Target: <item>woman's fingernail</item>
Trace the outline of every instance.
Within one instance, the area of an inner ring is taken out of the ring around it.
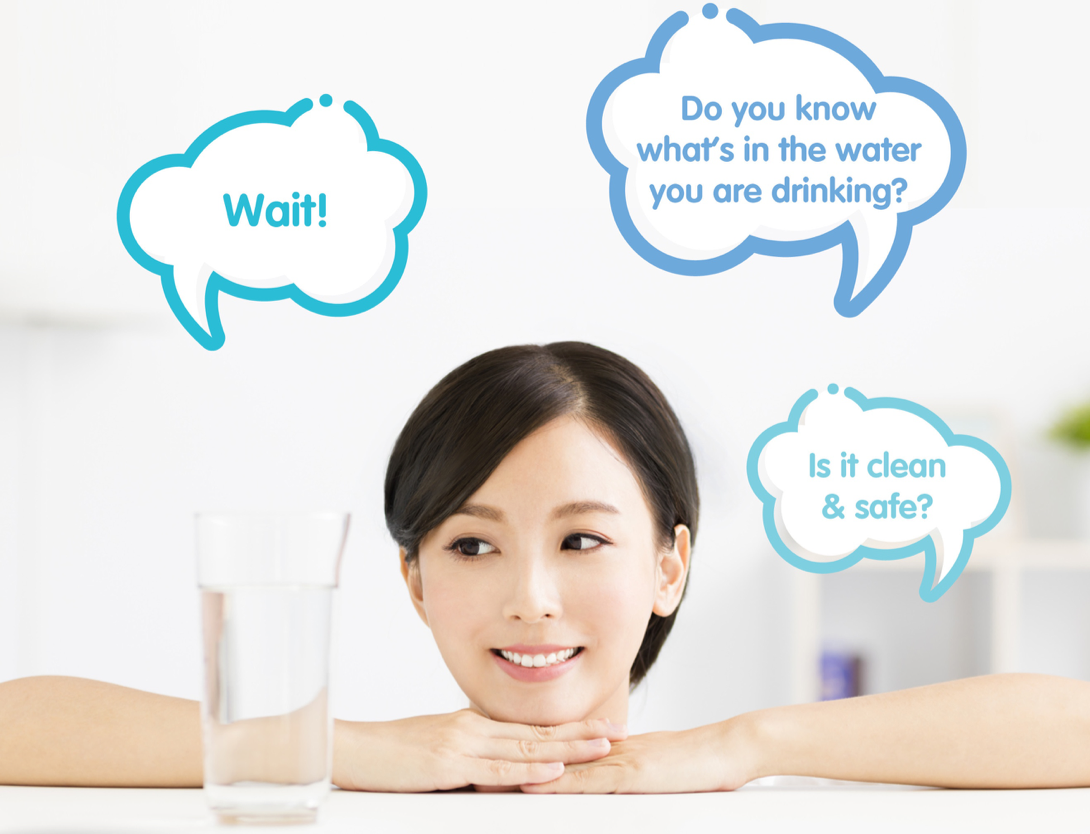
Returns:
[[[610,743],[607,738],[601,738],[597,739],[589,740],[589,745],[592,747],[601,748],[605,748],[609,747]]]
[[[615,724],[611,721],[606,720],[609,726],[612,731],[622,733],[627,733],[627,724]]]
[[[550,771],[561,772],[564,768],[563,762],[554,762],[552,763],[548,763],[547,766]]]

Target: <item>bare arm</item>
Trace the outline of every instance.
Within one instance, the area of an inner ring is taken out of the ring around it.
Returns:
[[[602,760],[569,766],[562,777],[544,784],[522,786],[526,792],[646,793],[732,790],[756,778],[772,775],[798,775],[850,780],[965,788],[1090,787],[1090,683],[1058,677],[1028,674],[1003,674],[971,678],[877,695],[753,711],[719,723],[679,732],[649,733],[618,742]]]
[[[203,781],[199,703],[81,678],[41,676],[0,683],[0,784],[83,786],[201,787]]]
[[[812,775],[838,779],[969,788],[1025,788],[1090,786],[1090,683],[1045,675],[1007,674],[976,677],[877,695],[759,711],[748,715],[755,736],[755,776],[778,774]]]
[[[202,787],[203,777],[200,703],[82,678],[43,675],[0,683],[0,784],[133,787]],[[216,728],[218,756],[211,762],[215,781],[228,784],[238,779],[306,783],[322,779],[325,766],[325,692],[314,702],[286,715],[246,719]]]

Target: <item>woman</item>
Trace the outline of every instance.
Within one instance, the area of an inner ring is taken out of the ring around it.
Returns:
[[[628,694],[653,664],[682,601],[698,519],[698,497],[692,456],[678,420],[655,385],[629,361],[593,345],[570,343],[505,348],[479,356],[449,374],[421,401],[396,442],[386,477],[386,514],[410,597],[472,707],[457,713],[378,723],[336,722],[334,782],[345,789],[418,791],[475,786],[528,791],[647,792],[730,790],[760,776],[786,773],[847,779],[967,787],[1090,786],[1090,684],[1042,675],[994,675],[881,695],[758,711],[694,730],[626,737]],[[37,678],[0,684],[0,783],[200,785],[202,776],[197,704],[77,679]]]

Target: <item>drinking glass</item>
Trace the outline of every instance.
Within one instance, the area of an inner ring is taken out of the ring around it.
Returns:
[[[328,698],[332,601],[349,521],[348,513],[317,512],[313,513],[203,513],[196,515],[198,580],[201,591],[205,670],[202,709],[205,797],[221,822],[314,822],[318,807],[331,788],[333,725]]]

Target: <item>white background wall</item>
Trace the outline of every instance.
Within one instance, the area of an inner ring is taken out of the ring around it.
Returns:
[[[700,3],[24,3],[0,1],[0,679],[46,673],[81,675],[196,698],[200,676],[192,514],[196,509],[344,507],[354,514],[340,597],[337,714],[347,718],[390,718],[465,705],[404,594],[393,544],[383,525],[381,487],[386,458],[401,424],[426,390],[457,363],[498,345],[572,338],[598,342],[635,360],[659,382],[677,409],[697,450],[704,510],[688,593],[675,630],[632,715],[636,729],[686,726],[789,700],[790,569],[767,546],[743,468],[750,443],[809,387],[834,382],[943,409],[1003,413],[1015,436],[1015,499],[1026,508],[1031,534],[1068,535],[1077,521],[1067,486],[1079,468],[1040,439],[1063,406],[1090,395],[1087,174],[1084,40],[1090,7],[1080,2],[750,2],[740,7],[761,23],[781,20],[817,24],[854,42],[888,75],[906,75],[939,90],[962,119],[969,146],[965,180],[948,209],[916,229],[905,263],[885,293],[856,320],[833,312],[839,252],[786,260],[755,258],[724,275],[688,279],[655,270],[627,249],[609,215],[605,177],[586,145],[585,114],[590,94],[607,71],[642,53],[654,28],[679,7],[698,14]],[[244,109],[278,108],[326,92],[362,103],[385,136],[409,148],[424,168],[430,192],[400,286],[379,308],[349,319],[320,318],[286,302],[258,304],[220,296],[226,346],[206,353],[172,320],[157,281],[128,258],[115,231],[116,200],[128,175],[150,158],[184,149],[205,126]],[[904,635],[919,610],[918,576],[904,575]]]

